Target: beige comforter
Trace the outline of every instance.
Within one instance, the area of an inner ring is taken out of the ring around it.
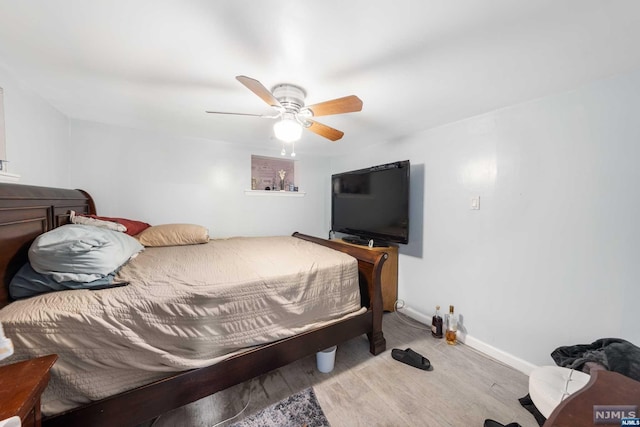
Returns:
[[[43,397],[43,413],[52,414],[147,383],[173,372],[202,367],[215,363],[244,348],[275,341],[361,311],[356,259],[340,252],[292,237],[265,238],[235,238],[211,241],[207,244],[176,247],[148,248],[122,268],[115,281],[129,281],[129,286],[97,291],[77,290],[52,293],[12,303],[0,311],[0,321],[15,345],[15,354],[8,362],[56,352],[60,357],[53,369],[51,382]]]

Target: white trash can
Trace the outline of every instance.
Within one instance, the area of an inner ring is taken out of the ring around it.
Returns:
[[[337,346],[334,346],[316,353],[317,365],[318,370],[323,373],[327,373],[331,372],[334,368]]]

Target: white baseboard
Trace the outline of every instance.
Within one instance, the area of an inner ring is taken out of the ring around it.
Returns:
[[[467,345],[521,372],[529,376],[533,370],[538,367],[538,366],[524,360],[504,351],[483,342],[471,336],[466,335],[464,342]]]
[[[432,321],[431,316],[428,316],[421,313],[415,310],[410,307],[401,307],[398,311],[401,313],[406,315],[427,325],[431,325]]]
[[[7,182],[11,183],[14,182],[18,182],[20,178],[20,175],[10,173],[6,172],[0,172],[0,182]]]
[[[499,361],[527,375],[529,375],[538,366],[488,344],[467,334],[461,334],[459,330],[458,335],[459,340],[466,345]],[[427,325],[431,325],[431,317],[417,311],[409,307],[405,307],[398,311],[404,314]]]

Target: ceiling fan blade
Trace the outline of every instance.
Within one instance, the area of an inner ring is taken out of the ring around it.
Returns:
[[[309,119],[305,121],[310,124],[306,129],[310,130],[318,135],[328,139],[334,142],[342,138],[344,134],[343,132],[320,123]]]
[[[267,88],[262,85],[259,81],[246,76],[236,76],[236,79],[240,82],[269,105],[273,107],[281,107],[280,103]]]
[[[344,97],[304,107],[311,111],[315,117],[361,111],[363,104],[361,100],[354,95]]]
[[[247,116],[263,118],[277,118],[280,116],[278,115],[272,115],[274,116],[269,115],[265,115],[246,113],[223,112],[217,111],[206,111],[206,113],[215,114],[228,115]]]

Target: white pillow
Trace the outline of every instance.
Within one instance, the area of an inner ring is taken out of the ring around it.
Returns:
[[[116,231],[122,232],[126,232],[127,230],[126,226],[123,225],[116,222],[108,221],[103,220],[80,215],[77,215],[75,211],[71,210],[70,213],[70,222],[74,224],[89,225],[105,228]]]
[[[134,238],[124,233],[98,227],[88,227],[81,225],[67,224],[36,237],[29,250],[29,259],[34,270],[42,274],[52,275],[55,280],[59,282],[67,281],[88,282],[101,278],[117,270],[133,256],[143,250],[143,246]]]

